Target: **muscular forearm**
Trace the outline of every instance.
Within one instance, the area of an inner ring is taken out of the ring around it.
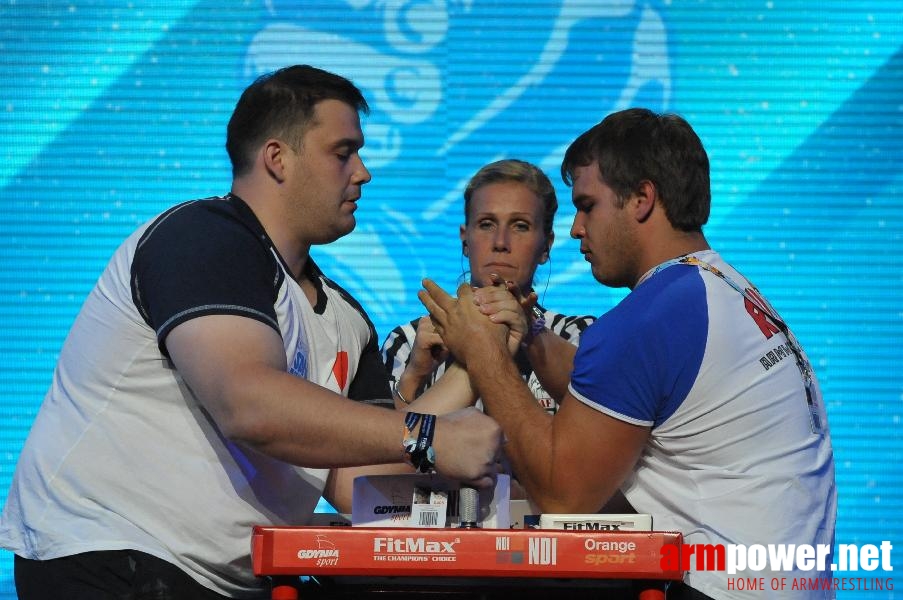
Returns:
[[[507,440],[505,450],[519,481],[532,499],[538,501],[555,494],[553,458],[549,451],[554,447],[553,430],[553,418],[541,408],[524,382],[516,366],[505,349],[498,347],[483,353],[477,361],[472,356],[468,364],[468,374],[488,413],[500,424]]]
[[[231,431],[231,437],[275,458],[304,466],[320,468],[381,464],[396,464],[405,458],[403,445],[405,413],[352,401],[288,374],[281,384],[292,387],[293,380],[307,388],[303,395],[286,387],[280,394],[262,396],[251,411],[260,415],[255,423]],[[436,469],[441,475],[480,487],[490,486],[494,477],[494,458],[498,449],[500,431],[496,423],[474,408],[441,415],[436,419],[432,439]]]
[[[403,440],[406,415],[401,411],[385,409],[350,400],[324,387],[286,372],[286,361],[281,339],[270,327],[255,320],[239,317],[212,315],[192,319],[174,328],[167,338],[167,347],[179,374],[226,438],[251,447],[274,458],[305,467],[330,468],[372,464],[396,463],[404,457]],[[444,475],[483,486],[491,483],[493,459],[498,446],[500,432],[496,423],[478,411],[471,409],[440,416],[432,430],[437,470]]]
[[[290,463],[313,468],[335,467],[396,462],[403,458],[401,443],[403,419],[397,412],[349,400],[326,389],[288,374],[269,371],[255,376],[248,374],[237,378],[237,384],[229,389],[235,409],[220,415],[218,420],[229,438],[249,446],[260,452]]]

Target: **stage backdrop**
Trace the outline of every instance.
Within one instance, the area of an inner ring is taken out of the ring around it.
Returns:
[[[711,156],[714,209],[706,231],[712,243],[766,293],[803,342],[822,382],[834,437],[840,498],[838,542],[894,544],[894,566],[903,567],[903,444],[900,440],[903,246],[903,53],[903,8],[898,0],[826,2],[795,0],[361,0],[287,1],[84,0],[54,1],[4,0],[0,6],[0,419],[0,501],[5,499],[19,450],[46,391],[59,349],[77,311],[117,244],[135,227],[175,202],[227,192],[231,173],[223,146],[226,121],[240,91],[257,76],[280,66],[305,62],[341,73],[363,87],[373,111],[365,123],[365,158],[374,178],[363,190],[356,231],[338,243],[312,251],[326,272],[360,298],[383,338],[395,324],[422,314],[415,293],[426,274],[451,288],[463,273],[458,236],[464,182],[485,162],[513,156],[541,164],[556,183],[561,202],[551,262],[536,274],[542,303],[562,312],[599,314],[625,294],[596,285],[568,233],[573,211],[558,172],[564,148],[573,138],[612,111],[635,105],[680,113],[696,127]],[[0,550],[0,599],[14,598],[10,554]],[[892,598],[895,592],[856,591],[839,596]]]

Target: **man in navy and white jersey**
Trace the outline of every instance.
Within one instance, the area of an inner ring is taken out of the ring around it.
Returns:
[[[479,300],[468,286],[459,287],[457,301],[428,280],[420,295],[447,347],[465,366],[478,394],[507,435],[506,453],[529,495],[546,513],[594,513],[619,490],[639,513],[651,513],[655,529],[682,531],[685,544],[833,546],[837,502],[831,441],[822,397],[808,358],[781,318],[755,288],[708,245],[702,230],[710,211],[709,161],[700,139],[684,119],[638,108],[614,113],[576,139],[566,152],[561,170],[577,210],[571,230],[600,284],[631,288],[629,295],[582,333],[567,392],[554,418],[538,408],[510,357],[518,331],[489,323],[480,311]],[[798,598],[807,600],[834,596],[832,590],[771,589],[743,591],[731,586],[727,578],[820,577],[831,579],[831,572],[743,570],[733,574],[718,570],[692,569],[681,582],[668,588],[670,598]]]
[[[293,66],[258,79],[243,92],[228,125],[227,144],[234,175],[230,194],[177,205],[143,226],[120,246],[83,306],[62,349],[51,386],[20,457],[0,526],[0,545],[13,551],[19,599],[125,598],[186,599],[263,597],[266,582],[251,573],[250,536],[254,524],[304,525],[321,495],[350,489],[345,477],[357,465],[399,463],[403,456],[404,412],[373,405],[392,401],[373,326],[359,304],[323,274],[309,256],[310,246],[330,243],[354,230],[356,205],[370,176],[358,153],[364,142],[358,113],[368,108],[359,90],[345,78],[308,66]],[[477,486],[491,485],[501,435],[495,422],[473,408],[437,418],[433,443],[438,471]]]

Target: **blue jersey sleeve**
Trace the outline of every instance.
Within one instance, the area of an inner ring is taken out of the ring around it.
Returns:
[[[678,408],[692,388],[700,369],[705,352],[709,322],[705,285],[697,269],[679,264],[664,270],[640,285],[619,304],[584,331],[575,359],[570,388],[571,393],[581,401],[615,418],[638,425],[657,426],[667,420]]]

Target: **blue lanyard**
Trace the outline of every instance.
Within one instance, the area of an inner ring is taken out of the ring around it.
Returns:
[[[788,347],[794,355],[803,380],[810,417],[810,428],[813,433],[821,432],[821,421],[815,404],[813,372],[810,363],[804,356],[795,337],[784,322],[773,309],[763,304],[761,295],[755,287],[747,288],[742,287],[731,278],[716,267],[691,255],[688,255],[669,260],[657,266],[651,275],[653,275],[673,265],[680,264],[698,267],[711,273],[726,283],[745,298],[756,309],[766,316],[786,338]]]

